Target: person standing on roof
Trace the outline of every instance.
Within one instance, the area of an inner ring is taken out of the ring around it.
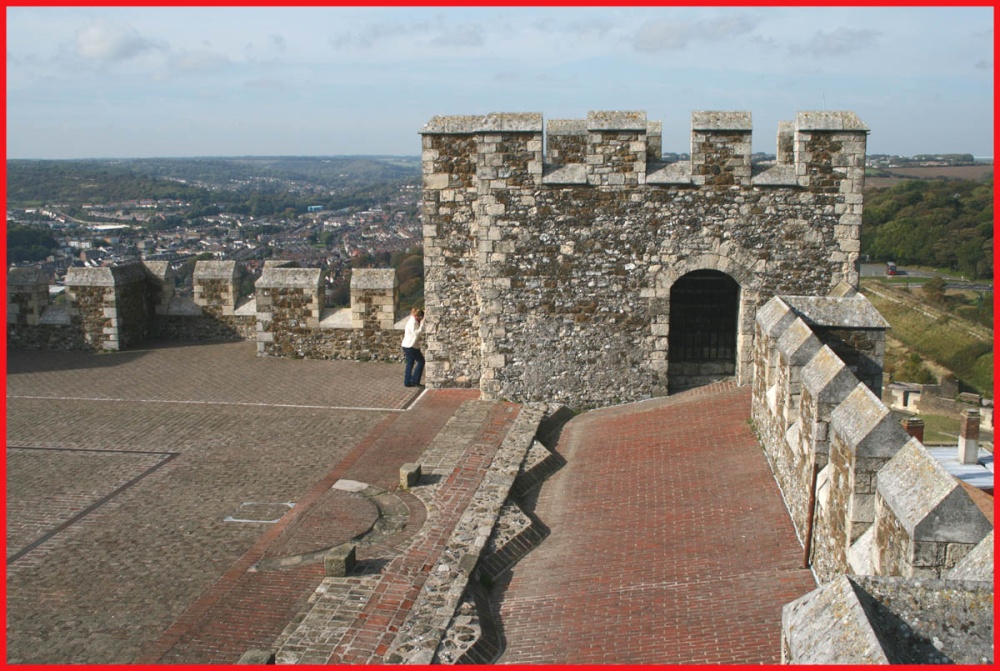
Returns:
[[[421,379],[425,360],[424,356],[418,346],[419,338],[423,331],[424,321],[424,311],[413,307],[410,316],[406,323],[402,345],[406,363],[404,374],[404,387],[416,387],[421,386]]]

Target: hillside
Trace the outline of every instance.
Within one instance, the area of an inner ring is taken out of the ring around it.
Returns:
[[[927,378],[922,378],[921,368],[938,375],[945,370],[954,373],[964,385],[988,398],[993,398],[993,329],[965,318],[961,314],[970,312],[965,308],[982,298],[981,310],[992,312],[991,297],[975,297],[950,290],[943,299],[932,299],[926,291],[887,284],[878,278],[864,278],[861,284],[861,291],[891,325],[884,367],[894,381],[932,382]]]
[[[253,214],[265,214],[290,208],[302,212],[310,205],[322,205],[331,210],[356,205],[368,205],[396,192],[401,184],[420,184],[420,161],[418,157],[352,157],[259,157],[52,161],[30,160],[7,160],[7,207],[25,208],[49,205],[79,206],[86,203],[103,204],[142,199],[187,201],[204,207],[210,204],[237,211],[249,210],[263,198],[273,202]]]

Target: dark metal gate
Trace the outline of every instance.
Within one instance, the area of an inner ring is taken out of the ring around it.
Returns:
[[[702,363],[715,362],[731,362],[735,364],[739,305],[739,284],[723,272],[711,270],[698,270],[684,275],[672,287],[670,297],[670,318],[668,359],[671,363],[690,362]]]

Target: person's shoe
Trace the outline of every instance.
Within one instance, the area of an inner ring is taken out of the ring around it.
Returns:
[[[413,384],[404,383],[404,387],[411,387],[418,386]]]

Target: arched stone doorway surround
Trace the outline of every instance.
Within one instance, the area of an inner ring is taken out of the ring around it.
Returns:
[[[670,296],[676,282],[692,272],[706,270],[718,271],[732,278],[738,286],[738,303],[736,319],[736,338],[735,375],[738,384],[748,384],[752,375],[752,362],[755,312],[759,299],[759,279],[751,269],[729,257],[716,254],[706,254],[677,259],[662,266],[654,276],[653,296],[650,301],[651,328],[654,339],[652,357],[660,388],[670,392],[669,373]]]

